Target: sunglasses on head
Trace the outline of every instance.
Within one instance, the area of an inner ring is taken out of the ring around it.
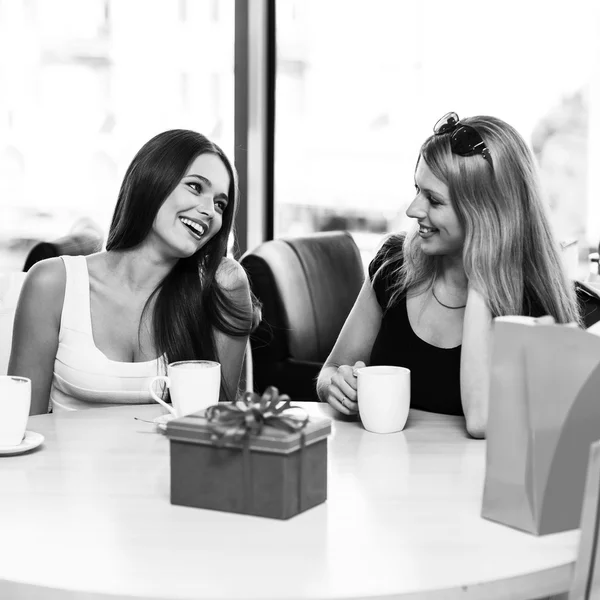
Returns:
[[[461,124],[458,115],[454,112],[450,112],[443,116],[434,126],[434,135],[450,134],[450,145],[453,153],[464,157],[480,154],[490,165],[493,169],[493,164],[490,152],[480,134],[472,126]]]

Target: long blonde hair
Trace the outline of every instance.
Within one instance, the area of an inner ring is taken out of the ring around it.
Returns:
[[[574,288],[565,273],[543,204],[536,166],[531,152],[517,131],[502,120],[487,115],[463,119],[461,123],[475,128],[489,149],[493,162],[493,168],[480,156],[463,157],[452,153],[449,134],[434,135],[427,139],[421,148],[418,160],[424,160],[434,176],[448,186],[451,200],[464,230],[463,265],[470,284],[483,294],[494,316],[524,314],[532,308],[530,301],[561,323],[580,320]],[[441,266],[440,257],[427,255],[420,250],[419,232],[415,231],[405,237],[387,257],[378,273],[385,269],[396,269],[391,287],[390,306],[414,289],[431,286]]]

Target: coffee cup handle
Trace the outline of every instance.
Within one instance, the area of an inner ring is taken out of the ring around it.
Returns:
[[[168,376],[161,375],[153,377],[149,384],[149,390],[150,394],[154,400],[166,408],[172,414],[177,417],[176,412],[173,406],[168,404],[155,393],[153,389],[155,383],[159,381],[164,381],[167,387],[170,387],[170,380]]]

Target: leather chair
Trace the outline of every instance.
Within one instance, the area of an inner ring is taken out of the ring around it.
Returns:
[[[252,290],[262,304],[262,321],[251,337],[255,391],[262,393],[267,386],[273,385],[296,401],[318,401],[315,385],[316,377],[330,352],[359,292],[364,279],[364,269],[358,248],[349,232],[335,231],[293,238],[268,241],[242,256],[241,263],[248,273]]]
[[[586,329],[600,321],[600,295],[596,289],[585,282],[577,281],[574,282],[578,304],[580,311],[584,328]]]

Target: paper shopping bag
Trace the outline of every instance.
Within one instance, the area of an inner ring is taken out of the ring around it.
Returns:
[[[530,325],[499,320],[494,323],[487,440],[486,471],[482,510],[482,517],[522,530],[539,535],[549,534],[579,527],[590,444],[600,438],[600,337],[579,329],[556,325]]]

